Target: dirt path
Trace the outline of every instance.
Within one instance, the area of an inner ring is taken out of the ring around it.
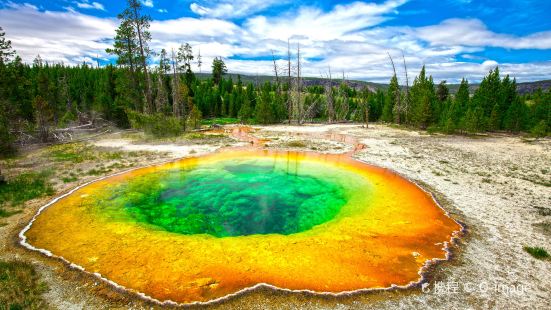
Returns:
[[[545,140],[527,144],[519,137],[499,136],[472,138],[457,136],[434,136],[376,125],[366,129],[358,125],[311,125],[307,126],[281,126],[259,127],[251,134],[266,142],[266,148],[285,148],[337,153],[349,152],[354,148],[346,140],[330,139],[341,135],[350,136],[366,146],[354,155],[358,160],[393,169],[435,191],[447,210],[456,218],[468,225],[469,233],[459,246],[454,259],[435,268],[432,278],[423,292],[421,288],[405,291],[392,291],[357,295],[343,298],[325,298],[262,290],[231,300],[214,308],[234,307],[263,309],[268,308],[373,308],[430,307],[438,309],[473,308],[551,308],[551,261],[535,260],[523,250],[523,246],[541,246],[551,251],[550,227],[551,222],[551,141]],[[15,215],[6,220],[7,225],[0,228],[0,259],[18,258],[32,262],[50,289],[45,297],[55,309],[105,308],[146,308],[150,306],[132,297],[113,290],[108,286],[86,277],[60,263],[23,249],[16,245],[17,233],[28,221],[40,206],[47,202],[46,198],[31,201],[21,214]],[[136,142],[120,136],[95,139],[90,145],[100,150],[115,150],[132,156],[117,161],[140,166],[184,156],[205,154],[229,145],[239,145],[236,141],[200,140],[183,144],[167,142]],[[58,194],[97,176],[88,175],[76,182],[56,185]],[[32,169],[33,165],[50,164],[32,161],[37,155],[15,164],[13,169]],[[70,164],[62,169],[75,169]]]

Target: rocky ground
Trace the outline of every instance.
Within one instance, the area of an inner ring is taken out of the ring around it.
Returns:
[[[217,308],[265,309],[270,308],[342,308],[434,308],[438,309],[523,308],[551,309],[551,260],[536,260],[523,250],[523,246],[539,246],[551,251],[551,140],[533,141],[516,136],[500,135],[470,137],[435,135],[377,125],[367,129],[357,125],[258,126],[250,135],[262,141],[263,147],[338,153],[350,152],[359,149],[353,156],[359,160],[392,169],[417,182],[433,192],[452,217],[466,225],[467,233],[455,247],[452,260],[438,265],[431,272],[427,284],[412,289],[383,291],[337,298],[279,292],[263,289],[211,306]],[[3,171],[8,177],[24,171],[50,169],[57,195],[78,185],[102,176],[134,167],[144,166],[186,156],[195,156],[215,151],[220,148],[247,145],[233,138],[216,133],[189,134],[177,139],[151,140],[138,133],[126,132],[99,136],[75,146],[61,146],[61,155],[77,153],[80,157],[60,156],[60,146],[38,149],[3,163]],[[112,308],[147,308],[154,306],[71,269],[59,262],[28,251],[17,245],[17,235],[41,205],[51,198],[43,198],[27,202],[23,212],[1,220],[5,225],[0,227],[0,260],[18,259],[31,262],[49,288],[44,297],[52,308],[67,309]]]

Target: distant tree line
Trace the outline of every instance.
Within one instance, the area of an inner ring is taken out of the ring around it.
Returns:
[[[501,78],[498,68],[489,72],[473,95],[469,94],[468,81],[464,79],[455,97],[450,94],[445,81],[435,86],[432,78],[422,69],[411,87],[400,87],[396,73],[391,79],[388,89],[372,91],[367,87],[360,89],[351,88],[345,78],[334,80],[329,72],[325,85],[304,87],[301,76],[300,47],[296,49],[296,63],[291,63],[291,52],[288,48],[288,64],[282,73],[274,61],[274,81],[262,83],[243,83],[239,77],[236,81],[224,77],[228,70],[222,58],[213,59],[211,79],[198,80],[191,68],[193,63],[202,66],[201,54],[195,55],[190,44],[183,44],[176,50],[160,50],[158,66],[152,67],[149,62],[154,53],[150,48],[149,17],[142,14],[141,1],[128,0],[128,7],[119,16],[120,24],[112,47],[106,51],[117,57],[116,64],[99,67],[84,63],[77,66],[46,63],[38,55],[32,64],[25,64],[16,54],[0,29],[0,154],[9,153],[18,133],[35,132],[43,140],[48,140],[51,129],[68,126],[84,115],[97,114],[123,128],[134,127],[159,136],[177,134],[199,126],[202,118],[235,118],[244,123],[270,124],[274,123],[335,122],[383,122],[449,133],[475,133],[487,131],[531,132],[539,137],[550,133],[551,115],[551,91],[540,91],[521,97],[516,90],[516,81],[508,76]]]
[[[413,86],[406,92],[399,89],[396,77],[392,78],[383,109],[382,121],[408,125],[422,129],[429,129],[451,133],[477,133],[487,131],[498,131],[503,130],[511,132],[532,131],[535,135],[542,136],[549,132],[551,121],[551,91],[544,92],[540,90],[532,94],[521,96],[517,92],[515,79],[511,80],[509,76],[500,77],[499,68],[490,71],[471,98],[469,91],[469,85],[467,80],[463,79],[455,96],[450,95],[445,80],[435,87],[432,76],[427,77],[424,66],[419,75],[415,79]]]

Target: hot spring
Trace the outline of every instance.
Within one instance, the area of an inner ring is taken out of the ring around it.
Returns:
[[[307,290],[320,293],[336,293],[409,284],[419,280],[419,271],[428,260],[446,258],[445,246],[460,228],[436,203],[431,196],[411,182],[388,170],[371,166],[341,155],[254,150],[250,151],[228,151],[135,170],[100,180],[76,189],[42,209],[24,234],[28,244],[64,259],[132,291],[142,293],[157,300],[184,303],[211,301],[262,284],[293,290]]]

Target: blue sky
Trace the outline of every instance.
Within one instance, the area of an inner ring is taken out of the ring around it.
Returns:
[[[273,74],[272,50],[282,68],[287,49],[287,39],[291,40],[293,51],[299,43],[304,64],[303,73],[310,76],[325,76],[328,71],[343,73],[349,78],[386,82],[392,73],[386,52],[398,59],[404,54],[411,75],[417,74],[423,64],[437,81],[444,79],[455,83],[463,77],[476,82],[498,64],[502,72],[512,75],[520,81],[551,79],[551,1],[545,0],[442,0],[438,1],[418,0],[381,0],[359,1],[224,0],[218,1],[192,0],[143,0],[144,11],[153,18],[151,47],[155,50],[175,48],[182,43],[189,42],[197,53],[200,49],[205,65],[218,56],[224,57],[231,72],[255,74]],[[94,62],[97,57],[103,64],[114,60],[103,51],[110,45],[117,23],[116,15],[124,9],[125,1],[86,0],[36,0],[14,1],[0,0],[0,24],[24,61],[31,61],[38,53],[45,60],[70,64]],[[399,73],[401,82],[405,83],[404,72],[400,66]]]

